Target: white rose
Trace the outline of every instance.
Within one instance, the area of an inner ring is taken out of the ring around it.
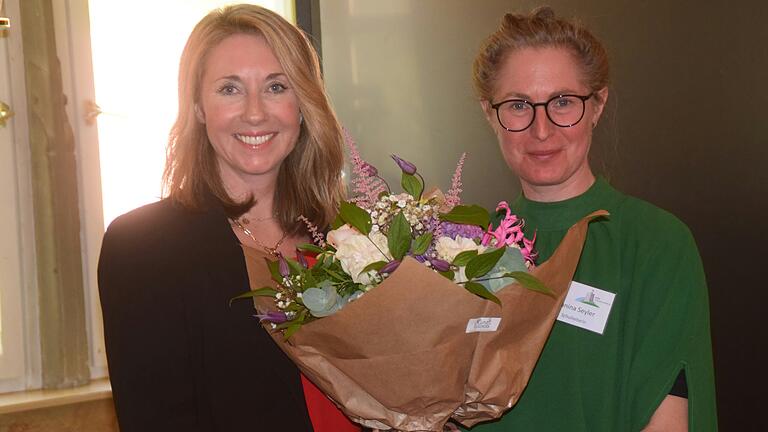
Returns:
[[[360,275],[360,273],[365,267],[374,262],[379,261],[387,261],[391,260],[387,244],[387,238],[380,232],[373,232],[367,237],[354,230],[351,234],[346,230],[341,237],[337,236],[334,238],[336,250],[335,257],[339,260],[344,271],[351,275],[353,281],[367,285],[372,283],[372,279],[377,272],[373,270]],[[382,252],[387,255],[382,255]]]
[[[342,243],[348,238],[355,235],[362,235],[354,228],[352,228],[349,224],[345,224],[340,227],[334,230],[329,231],[326,237],[327,242],[333,246],[338,248],[338,244]]]
[[[459,253],[471,250],[475,250],[479,253],[483,253],[487,249],[483,246],[476,244],[473,240],[459,236],[457,236],[455,240],[448,237],[439,237],[436,242],[436,251],[439,258],[451,263],[452,263],[454,259]]]

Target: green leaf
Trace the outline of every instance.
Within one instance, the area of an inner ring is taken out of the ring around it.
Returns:
[[[278,324],[273,328],[276,330],[283,330],[295,325],[301,326],[305,323],[308,310],[305,308],[303,308],[294,319]]]
[[[468,264],[471,259],[478,255],[477,250],[469,250],[460,253],[456,255],[452,263],[452,264],[460,267]]]
[[[369,234],[371,229],[372,223],[370,216],[366,211],[354,204],[342,200],[340,210],[340,215],[343,221],[355,228],[361,233],[365,235]]]
[[[428,232],[417,237],[414,242],[412,246],[412,253],[415,255],[423,255],[427,250],[432,242],[433,234]]]
[[[453,271],[449,270],[444,272],[439,272],[437,273],[451,281],[453,281],[455,274]]]
[[[230,299],[229,304],[230,306],[236,300],[255,297],[260,296],[274,297],[277,292],[276,290],[270,287],[264,287],[259,289],[246,292]]]
[[[496,293],[510,283],[508,278],[502,277],[505,272],[514,272],[518,271],[527,272],[527,268],[525,265],[525,261],[521,253],[520,249],[512,247],[505,247],[503,256],[499,260],[491,271],[485,274],[483,278],[474,280],[480,283],[495,294]]]
[[[279,283],[282,283],[283,277],[280,273],[279,270],[279,265],[278,261],[268,260],[270,259],[265,259],[269,270],[273,280]]]
[[[334,261],[334,257],[333,254],[325,252],[325,253],[320,254],[315,258],[317,259],[317,263],[312,267],[326,268],[332,265]]]
[[[285,258],[288,264],[292,274],[299,274],[303,273],[306,269],[300,264],[295,260],[291,258]]]
[[[420,179],[413,175],[403,172],[401,180],[401,185],[404,191],[408,193],[417,200],[420,199],[421,195],[423,191],[423,185]]]
[[[465,272],[467,279],[471,280],[477,277],[484,275],[494,268],[496,264],[503,255],[505,251],[504,247],[496,249],[480,254],[475,257],[470,259],[466,266]]]
[[[284,339],[287,340],[297,331],[301,328],[302,324],[302,323],[298,322],[290,325],[286,328],[283,334],[284,335]]]
[[[314,276],[313,272],[311,271],[306,271],[302,273],[301,287],[299,288],[303,291],[306,287],[313,287],[318,285],[318,282]]]
[[[337,214],[334,220],[331,224],[331,229],[337,229],[342,226],[344,225],[344,221],[341,216],[340,214]]]
[[[302,251],[306,251],[316,253],[322,253],[323,249],[318,246],[308,243],[304,243],[306,244],[298,244],[296,248]]]
[[[475,205],[466,206],[464,205],[459,205],[454,207],[451,211],[440,216],[442,220],[462,224],[476,225],[484,229],[488,227],[490,217],[487,211],[482,207]]]
[[[342,282],[349,279],[350,278],[345,272],[346,277],[345,277],[338,273],[330,269],[325,268],[325,272],[329,275],[334,279]]]
[[[376,270],[376,271],[380,270],[383,266],[387,264],[387,262],[385,261],[378,261],[371,263],[364,268],[363,268],[359,274],[362,274],[372,270]]]
[[[465,288],[469,291],[481,297],[489,300],[499,305],[501,305],[500,301],[494,294],[489,291],[479,283],[470,281],[465,284]]]
[[[529,273],[521,271],[516,271],[514,272],[508,272],[503,275],[503,277],[509,277],[513,278],[522,286],[527,289],[545,294],[550,296],[555,297],[555,293],[544,284],[538,279],[534,276]]]
[[[411,241],[411,230],[410,225],[401,211],[391,221],[388,234],[388,245],[390,252],[395,260],[401,260],[410,249]]]
[[[506,211],[503,209],[501,209],[489,215],[490,216],[490,220],[491,230],[495,231],[499,226],[506,216]]]

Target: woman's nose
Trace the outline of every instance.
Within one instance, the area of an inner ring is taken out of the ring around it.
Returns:
[[[556,125],[551,122],[547,114],[544,106],[536,106],[537,111],[535,115],[534,121],[531,127],[531,134],[537,139],[542,141],[551,136]]]
[[[243,119],[248,122],[253,123],[257,123],[261,121],[265,118],[266,114],[264,107],[263,101],[259,94],[249,94],[246,99],[245,105],[243,113]]]

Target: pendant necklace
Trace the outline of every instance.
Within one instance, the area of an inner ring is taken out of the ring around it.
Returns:
[[[279,257],[280,255],[279,248],[287,237],[287,233],[281,229],[282,235],[273,247],[266,246],[255,237],[251,230],[243,225],[238,219],[234,219],[230,218],[229,220],[232,227],[235,227],[239,229],[250,238],[261,248],[269,254],[275,257]],[[275,216],[270,217],[266,219],[270,219]]]

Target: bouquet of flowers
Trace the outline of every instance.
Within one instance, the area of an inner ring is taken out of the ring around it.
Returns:
[[[402,172],[402,193],[394,194],[373,168],[363,160],[350,140],[350,151],[355,175],[353,200],[342,203],[336,222],[325,238],[310,225],[315,244],[302,246],[317,256],[311,267],[304,256],[271,260],[261,251],[244,247],[252,291],[239,297],[254,297],[259,316],[275,341],[308,377],[352,419],[370,428],[415,431],[439,431],[450,417],[466,425],[498,417],[515,403],[526,384],[561,305],[577,264],[590,216],[572,228],[551,259],[536,267],[533,242],[522,235],[523,222],[502,201],[493,215],[478,206],[460,204],[462,155],[448,193],[424,190],[424,182],[413,164],[393,155]]]
[[[310,267],[305,255],[300,252],[295,260],[281,256],[268,265],[277,287],[267,286],[244,294],[240,297],[266,296],[274,298],[277,309],[259,314],[260,319],[269,323],[288,338],[305,323],[333,314],[381,283],[396,270],[405,258],[409,257],[479,296],[500,304],[495,293],[515,280],[528,289],[551,295],[551,291],[527,271],[535,265],[534,241],[524,237],[522,230],[525,222],[513,215],[506,202],[499,203],[495,215],[478,206],[464,206],[459,204],[461,173],[466,153],[459,161],[448,196],[444,196],[437,190],[424,194],[424,181],[413,164],[397,156],[391,156],[403,172],[401,184],[406,191],[394,195],[373,166],[361,160],[355,148],[352,152],[356,170],[355,189],[359,194],[350,202],[343,202],[333,228],[325,237],[305,219],[315,243],[300,246],[301,250],[316,254],[316,262]],[[497,215],[499,220],[491,223],[491,217]]]

